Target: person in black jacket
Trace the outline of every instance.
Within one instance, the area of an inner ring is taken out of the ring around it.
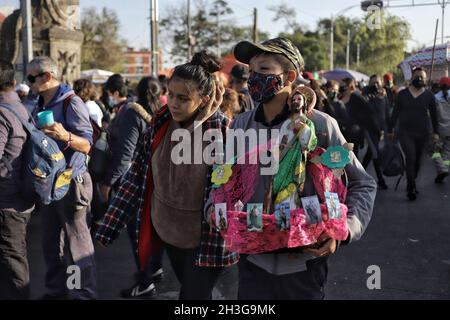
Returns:
[[[436,100],[432,92],[426,89],[427,74],[424,70],[420,68],[413,69],[413,75],[411,85],[407,88],[399,92],[390,123],[389,129],[391,138],[393,137],[392,133],[394,128],[398,125],[398,134],[402,148],[405,154],[407,181],[407,197],[413,202],[417,196],[417,190],[415,180],[417,178],[420,168],[423,154],[430,135],[429,120],[431,118],[433,133],[433,141],[439,141],[437,112],[436,105]]]
[[[339,83],[334,80],[328,80],[324,87],[327,99],[323,101],[325,110],[326,113],[335,118],[338,123],[340,129],[346,139],[348,140],[348,136],[347,129],[351,121],[349,115],[343,102],[339,98]]]
[[[368,145],[367,151],[362,163],[366,169],[372,160],[377,175],[379,188],[385,190],[388,188],[383,177],[382,170],[380,166],[380,159],[378,158],[379,150],[379,143],[385,132],[387,132],[387,115],[389,115],[389,102],[382,84],[381,78],[377,75],[372,75],[370,78],[369,84],[366,90],[366,97],[369,103],[371,113],[374,117],[374,125],[372,130],[367,130],[365,134]]]
[[[365,137],[367,137],[366,132],[375,132],[377,129],[375,118],[368,102],[360,93],[356,86],[355,80],[350,78],[343,79],[344,85],[343,89],[341,89],[342,95],[341,100],[345,105],[350,117],[350,123],[347,130],[348,132],[348,141],[354,144],[354,151],[357,156],[359,148],[363,146]]]
[[[108,129],[109,135],[109,140],[112,156],[112,160],[102,184],[99,189],[103,199],[107,201],[110,198],[111,194],[116,192],[121,179],[131,165],[138,141],[146,130],[152,116],[160,108],[160,86],[158,80],[154,78],[148,77],[143,78],[138,85],[137,90],[137,104],[127,98],[127,86],[121,75],[115,74],[110,77],[106,82],[105,89],[109,96],[110,107],[116,109],[116,116]],[[137,280],[133,287],[120,291],[123,298],[147,297],[151,297],[155,295],[156,291],[153,281],[162,277],[162,252],[153,257],[145,270],[139,271],[136,276]],[[131,221],[127,226],[128,233],[131,241],[134,253],[138,252],[135,244],[137,243],[135,230],[137,221]],[[137,256],[134,254],[136,264],[139,265]]]
[[[388,72],[383,76],[384,88],[386,91],[386,95],[389,102],[389,114],[386,115],[387,119],[389,120],[392,114],[395,102],[398,92],[398,88],[394,83],[394,77],[392,73]]]
[[[231,78],[231,88],[237,92],[239,96],[239,104],[241,109],[240,113],[246,112],[252,110],[255,106],[253,101],[249,93],[248,89],[249,69],[246,65],[242,64],[236,64],[232,69],[230,74]]]

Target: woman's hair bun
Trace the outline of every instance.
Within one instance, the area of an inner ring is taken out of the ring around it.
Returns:
[[[222,65],[220,63],[214,56],[210,55],[204,50],[201,51],[196,53],[195,54],[192,59],[191,64],[193,65],[197,65],[201,66],[209,73],[213,73],[218,71],[222,69]]]

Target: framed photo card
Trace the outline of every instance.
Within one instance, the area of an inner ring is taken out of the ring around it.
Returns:
[[[285,231],[290,230],[290,200],[287,200],[275,206],[275,213],[276,223],[280,231]]]
[[[306,219],[307,224],[310,225],[320,223],[322,220],[322,214],[319,200],[316,194],[315,196],[303,197],[301,199],[302,205],[305,213]]]
[[[247,231],[252,232],[261,232],[263,228],[262,214],[263,212],[263,204],[261,203],[248,203],[247,206]]]
[[[215,216],[216,226],[219,230],[223,230],[227,229],[227,212],[226,203],[220,203],[215,205]]]
[[[327,205],[329,215],[329,219],[340,219],[341,217],[340,202],[337,194],[335,193],[329,192],[325,192],[326,205]]]

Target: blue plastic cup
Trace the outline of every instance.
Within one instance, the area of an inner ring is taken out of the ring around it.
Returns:
[[[50,126],[54,124],[54,120],[53,113],[52,111],[42,111],[37,114],[38,119],[37,123],[38,127],[42,128],[48,126]]]

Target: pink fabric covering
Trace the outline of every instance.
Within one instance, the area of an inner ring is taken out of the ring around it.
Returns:
[[[291,227],[289,231],[280,231],[275,222],[275,214],[267,215],[263,213],[263,232],[247,232],[247,213],[234,211],[235,205],[239,200],[246,205],[253,196],[256,183],[259,176],[259,165],[237,164],[233,166],[233,175],[227,183],[219,188],[212,191],[213,203],[227,203],[228,228],[220,231],[225,240],[228,250],[246,254],[254,254],[272,251],[283,248],[292,248],[304,246],[316,243],[319,236],[324,232],[336,240],[346,240],[348,235],[347,220],[347,206],[345,205],[346,187],[340,178],[336,177],[328,167],[308,161],[306,171],[312,178],[318,196],[321,203],[322,215],[322,223],[307,225],[304,209],[295,209],[290,211],[290,223]],[[341,218],[328,220],[328,212],[325,202],[324,192],[337,192],[341,205]],[[308,155],[309,160],[321,155],[325,150],[318,148],[313,152]],[[253,150],[246,155],[246,164],[249,159],[254,159],[257,150]],[[213,222],[215,217],[212,215]]]
[[[317,224],[307,225],[305,214],[303,209],[296,209],[291,211],[291,228],[287,231],[280,231],[275,222],[275,215],[263,215],[263,232],[247,232],[247,216],[246,212],[227,211],[228,226],[227,230],[222,230],[221,233],[224,238],[228,250],[246,254],[253,254],[267,252],[277,250],[283,248],[292,248],[304,246],[316,243],[320,235],[324,232],[336,240],[344,240],[348,237],[347,220],[347,206],[341,203],[341,211],[342,215],[340,219],[332,219],[327,221],[323,221]],[[326,205],[321,205],[323,220],[327,219],[327,212]]]
[[[213,203],[226,203],[228,210],[234,209],[235,204],[239,201],[245,204],[252,198],[259,174],[259,164],[257,164],[257,160],[258,150],[262,150],[262,148],[258,148],[251,151],[244,156],[244,161],[237,160],[235,165],[232,168],[233,172],[228,182],[217,189],[213,189]],[[243,163],[245,164],[238,164]]]

